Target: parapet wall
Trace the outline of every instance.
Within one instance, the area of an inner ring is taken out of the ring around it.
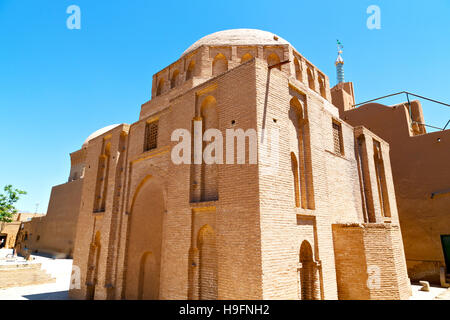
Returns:
[[[40,253],[49,254],[55,257],[60,258],[72,257],[76,230],[76,226],[81,202],[81,188],[83,183],[83,179],[77,180],[53,187],[50,199],[47,215],[39,218],[35,218],[30,221],[24,223],[23,229],[19,232],[16,244],[16,248],[19,254],[26,255],[29,253]]]

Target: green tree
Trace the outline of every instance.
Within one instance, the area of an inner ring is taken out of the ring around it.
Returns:
[[[5,194],[0,194],[0,222],[12,222],[12,218],[15,213],[17,213],[17,209],[13,206],[19,199],[20,194],[25,196],[26,192],[18,189],[13,189],[13,185],[6,185],[4,188]]]

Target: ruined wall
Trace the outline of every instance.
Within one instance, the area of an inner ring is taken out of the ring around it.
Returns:
[[[408,299],[410,295],[410,286],[408,280],[405,262],[401,248],[401,236],[399,227],[388,224],[334,224],[333,229],[333,235],[336,263],[336,269],[339,299],[364,300],[387,300]]]
[[[59,258],[71,258],[73,253],[76,228],[81,200],[81,190],[84,179],[79,179],[52,188],[47,214],[45,216],[34,218],[30,221],[24,223],[24,228],[22,231],[22,236],[26,231],[28,234],[27,241],[22,237],[19,244],[20,248],[19,253],[24,254],[23,249],[28,248],[29,252],[47,254]]]

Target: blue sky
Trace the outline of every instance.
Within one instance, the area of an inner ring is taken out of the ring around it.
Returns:
[[[236,28],[255,28],[273,32],[289,41],[307,58],[330,77],[331,84],[335,85],[336,38],[344,44],[345,74],[347,81],[353,81],[357,102],[362,102],[382,95],[405,90],[450,103],[450,0],[416,1],[391,0],[293,1],[214,1],[84,0],[0,0],[0,114],[3,155],[0,159],[0,186],[10,184],[29,192],[17,205],[20,210],[34,212],[38,202],[40,212],[46,212],[52,186],[67,182],[70,164],[69,153],[79,149],[86,137],[94,131],[109,124],[135,122],[138,118],[140,105],[150,99],[152,75],[177,59],[187,47],[203,36],[220,30]],[[443,127],[450,116],[450,108],[425,103],[425,116],[428,124]],[[70,30],[66,28],[67,7],[74,4],[81,8],[81,30]],[[369,30],[366,26],[367,15],[366,10],[369,5],[378,5],[381,10],[381,30]],[[390,100],[385,103],[403,102],[404,97]]]

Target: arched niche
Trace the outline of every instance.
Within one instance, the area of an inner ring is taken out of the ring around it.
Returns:
[[[175,88],[177,86],[179,75],[179,70],[175,70],[172,75],[171,80],[171,88]]]
[[[165,207],[165,196],[163,182],[158,178],[151,176],[146,176],[138,186],[133,197],[132,204],[128,221],[128,235],[126,259],[125,296],[126,299],[141,299],[154,300],[159,299],[161,263],[161,258],[163,226]]]
[[[294,58],[295,75],[296,79],[300,81],[302,81],[301,67],[300,64],[299,60],[296,58]]]
[[[246,62],[254,58],[253,57],[250,53],[245,53],[241,58],[241,64]]]
[[[164,89],[165,81],[162,77],[158,82],[156,94],[158,96],[162,94]]]
[[[212,75],[215,76],[225,72],[228,70],[228,61],[226,57],[221,53],[218,53],[215,57],[212,63]]]
[[[308,85],[311,90],[315,90],[315,86],[314,77],[312,70],[309,68],[307,70]]]
[[[195,61],[193,60],[191,60],[186,70],[186,81],[192,79],[194,75],[195,69]]]
[[[312,300],[315,298],[314,294],[317,289],[315,286],[316,285],[314,277],[315,268],[314,267],[314,261],[312,248],[310,243],[306,240],[302,242],[300,249],[299,260],[302,266],[300,272],[301,300]]]
[[[206,164],[203,160],[201,167],[201,201],[212,201],[218,199],[218,168],[217,164]],[[212,95],[205,97],[201,105],[201,113],[203,132],[209,129],[219,129],[218,117],[217,110],[217,101]],[[203,145],[203,151],[208,144],[204,142]]]
[[[272,66],[276,65],[280,63],[280,59],[278,55],[275,53],[270,53],[267,58],[267,62],[269,67]],[[281,70],[281,66],[278,65],[276,68],[280,70]]]
[[[218,297],[217,268],[217,258],[216,237],[214,229],[210,225],[206,224],[199,231],[197,237],[197,247],[199,251],[199,279],[198,277],[199,285],[198,284],[199,291],[199,300],[216,300]]]

